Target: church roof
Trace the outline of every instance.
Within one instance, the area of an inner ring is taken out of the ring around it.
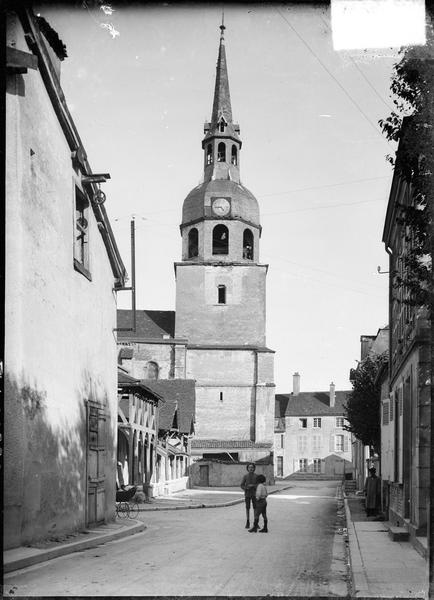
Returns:
[[[220,26],[221,32],[219,50],[216,71],[216,78],[211,123],[216,124],[222,115],[228,123],[232,123],[232,113],[229,86],[224,39],[224,25]]]
[[[183,224],[206,217],[212,217],[211,208],[211,201],[213,197],[222,196],[230,198],[231,204],[231,219],[236,218],[242,219],[260,228],[259,203],[249,190],[241,184],[231,180],[215,179],[201,184],[192,190],[185,199],[183,204],[182,221]]]
[[[175,325],[175,311],[140,310],[136,310],[136,331],[118,331],[118,339],[126,338],[130,339],[139,338],[162,339],[166,336],[174,337]],[[117,309],[117,328],[131,328],[133,320],[132,310],[128,309]]]
[[[291,394],[276,394],[275,399],[275,418],[281,418],[287,416],[344,416],[344,405],[347,403],[350,391],[335,391],[335,404],[332,408],[330,405],[330,393],[328,392],[301,392],[296,395]]]
[[[147,379],[141,381],[147,388],[154,392],[165,400],[159,411],[159,428],[165,430],[171,430],[176,410],[178,428],[181,433],[187,434],[191,433],[195,415],[195,380],[187,379],[153,380]]]

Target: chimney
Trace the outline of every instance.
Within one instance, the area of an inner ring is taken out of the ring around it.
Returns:
[[[295,372],[293,375],[293,395],[295,396],[299,394],[300,392],[300,376],[298,372]]]
[[[334,407],[335,405],[335,384],[332,382],[331,381],[330,388],[330,407]]]

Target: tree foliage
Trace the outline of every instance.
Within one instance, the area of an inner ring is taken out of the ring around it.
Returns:
[[[433,146],[434,54],[432,22],[428,13],[427,45],[410,47],[401,52],[401,59],[394,67],[394,72],[390,88],[395,108],[387,118],[379,121],[382,131],[390,141],[401,142],[395,157],[388,155],[387,159],[411,187],[413,201],[411,205],[399,204],[397,222],[402,228],[405,236],[406,250],[402,258],[404,271],[392,273],[392,285],[396,288],[405,287],[409,293],[403,301],[412,305],[430,307],[432,302],[432,263],[431,236],[433,197],[434,150]]]
[[[381,384],[377,381],[377,376],[379,372],[388,359],[387,352],[380,355],[368,356],[359,363],[358,367],[354,372],[352,385],[353,389],[349,396],[345,409],[345,417],[349,423],[344,428],[350,432],[365,445],[372,447],[378,454],[380,451],[380,428]]]

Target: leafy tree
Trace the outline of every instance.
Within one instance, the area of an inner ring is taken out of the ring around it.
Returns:
[[[350,432],[365,445],[372,447],[379,455],[381,445],[380,438],[381,422],[380,415],[381,385],[378,380],[377,376],[382,368],[387,362],[388,359],[387,352],[380,355],[367,356],[364,360],[359,363],[358,368],[354,370],[352,383],[353,389],[344,408],[345,412],[345,417],[349,423],[344,428]]]
[[[431,233],[434,196],[432,177],[434,170],[433,118],[434,100],[434,51],[432,17],[428,12],[427,19],[427,43],[423,46],[409,47],[401,52],[401,59],[394,67],[394,73],[390,87],[395,108],[388,118],[378,121],[384,133],[389,140],[401,143],[395,157],[388,155],[387,159],[411,186],[413,202],[409,207],[400,203],[397,221],[403,228],[407,249],[402,259],[404,271],[392,273],[392,285],[396,288],[405,287],[409,293],[403,301],[411,305],[432,307],[432,238]]]

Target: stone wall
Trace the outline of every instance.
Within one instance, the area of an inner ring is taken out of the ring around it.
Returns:
[[[189,471],[190,481],[190,486],[200,486],[200,466],[208,466],[209,482],[209,487],[239,487],[243,477],[246,473],[246,464],[240,463],[231,463],[212,461],[199,461],[192,464]],[[266,484],[273,485],[275,480],[274,479],[273,465],[257,465],[255,472],[257,475],[262,474],[266,477]],[[228,502],[232,499],[228,497]]]
[[[266,266],[237,266],[183,265],[178,263],[176,269],[177,285],[176,308],[176,338],[187,338],[190,344],[212,344],[265,346],[265,286]],[[226,304],[218,304],[218,285],[226,285]]]

